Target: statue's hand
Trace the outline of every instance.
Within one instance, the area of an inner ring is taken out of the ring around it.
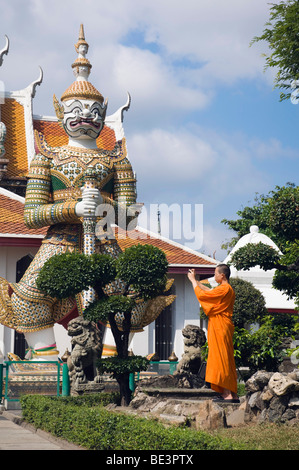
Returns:
[[[101,204],[102,200],[103,200],[99,190],[98,189],[88,188],[84,188],[82,194],[82,201],[81,201],[76,204],[75,211],[77,216],[79,217],[94,216],[98,205]]]

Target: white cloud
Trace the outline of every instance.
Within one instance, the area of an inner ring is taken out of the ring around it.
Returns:
[[[108,93],[112,104],[116,107],[116,97],[122,97],[128,89],[132,94],[138,109],[138,117],[149,106],[148,112],[153,120],[154,113],[163,118],[176,108],[191,111],[208,105],[214,92],[222,85],[232,85],[236,80],[263,77],[259,47],[249,48],[249,43],[253,36],[260,33],[267,18],[269,6],[265,0],[226,0],[200,0],[149,2],[145,0],[116,0],[104,3],[93,0],[85,0],[83,9],[80,0],[51,0],[51,7],[46,0],[31,0],[27,2],[13,0],[1,4],[0,31],[9,35],[11,40],[10,56],[1,71],[9,89],[22,88],[36,78],[39,64],[44,70],[44,84],[38,91],[35,101],[36,113],[49,114],[52,110],[52,96],[60,84],[61,94],[73,79],[71,65],[76,55],[74,48],[80,23],[84,22],[86,38],[90,45],[89,57],[93,65],[91,81],[104,94]],[[154,41],[159,48],[154,53],[140,48],[138,43],[125,46],[124,41],[128,34],[137,30],[141,31],[150,49],[150,41]],[[193,68],[186,67],[186,60],[193,61]]]
[[[221,136],[210,129],[195,126],[191,129],[178,129],[174,132],[156,129],[146,134],[142,133],[132,134],[129,139],[129,153],[137,174],[142,193],[147,199],[151,197],[157,199],[157,192],[162,197],[168,196],[174,198],[172,202],[189,202],[196,198],[196,202],[208,201],[211,207],[215,207],[222,201],[229,200],[233,197],[241,198],[248,193],[262,190],[266,182],[266,177],[255,160],[255,148],[248,138],[231,135]],[[185,195],[185,200],[180,199],[181,190]],[[155,190],[153,190],[153,180],[155,184]]]
[[[148,133],[132,134],[129,141],[129,151],[135,164],[137,174],[144,175],[148,182],[152,177],[161,184],[163,180],[166,185],[179,184],[184,184],[196,181],[199,182],[205,179],[208,170],[214,169],[217,155],[210,143],[190,132],[179,129],[175,132],[171,132],[160,129],[155,129]]]
[[[139,50],[135,48],[122,47],[118,48],[117,54],[113,59],[113,76],[116,88],[124,87],[130,90],[134,90],[134,96],[137,103],[142,101],[143,109],[146,109],[150,104],[160,112],[166,109],[171,112],[181,112],[187,109],[189,111],[202,108],[207,102],[207,96],[198,89],[194,89],[180,84],[174,69],[170,66],[163,62],[162,57],[147,50]]]
[[[147,16],[144,22],[147,33],[147,39],[161,44],[165,49],[165,55],[174,58],[188,58],[196,63],[203,63],[204,67],[199,67],[194,74],[205,86],[216,86],[220,83],[232,83],[237,79],[253,78],[261,74],[260,47],[249,48],[250,42],[255,35],[260,35],[269,14],[269,4],[260,0],[252,0],[248,1],[230,0],[223,2],[223,0],[200,0],[188,0],[181,2],[170,0],[166,0],[162,2],[151,2],[151,8],[147,8]]]

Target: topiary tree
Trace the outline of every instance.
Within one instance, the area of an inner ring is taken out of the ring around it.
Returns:
[[[99,368],[101,373],[106,372],[113,375],[119,384],[122,405],[127,406],[131,399],[131,392],[129,384],[129,375],[133,372],[147,369],[149,361],[141,356],[128,357],[128,349],[132,312],[138,303],[152,299],[163,293],[166,287],[168,262],[163,251],[151,245],[135,245],[125,250],[116,260],[107,255],[95,254],[89,256],[77,253],[66,253],[54,256],[46,262],[37,279],[37,285],[42,291],[51,296],[60,299],[72,297],[90,287],[94,288],[96,293],[96,300],[87,307],[83,313],[84,318],[105,324],[109,323],[116,344],[117,356],[99,360]],[[122,293],[117,295],[109,295],[109,283],[121,279]]]
[[[116,273],[116,267],[115,260],[108,255],[96,254],[89,256],[79,253],[66,252],[61,254],[55,255],[48,260],[44,265],[39,274],[36,281],[37,286],[41,291],[50,296],[58,299],[62,299],[72,297],[86,289],[90,286],[95,288],[97,293],[101,298],[103,295],[103,287],[110,282],[115,279]]]
[[[230,278],[230,283],[235,292],[235,300],[233,318],[234,325],[238,328],[244,328],[249,325],[255,323],[260,323],[263,317],[268,314],[264,297],[259,290],[255,288],[251,282],[238,278]]]

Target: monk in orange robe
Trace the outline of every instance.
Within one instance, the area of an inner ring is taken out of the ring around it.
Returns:
[[[215,274],[215,281],[219,284],[216,288],[211,289],[195,279],[195,270],[189,270],[188,277],[192,284],[196,296],[208,318],[208,333],[207,337],[209,350],[206,368],[206,382],[210,383],[212,389],[220,394],[219,398],[213,401],[226,400],[230,402],[239,402],[237,394],[237,376],[234,357],[233,339],[234,325],[232,321],[233,309],[235,298],[235,294],[233,289],[229,283],[230,269],[226,264],[221,264],[216,267]]]

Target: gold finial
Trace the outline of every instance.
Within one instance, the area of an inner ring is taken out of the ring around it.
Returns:
[[[85,39],[84,28],[82,23],[80,26],[78,42],[75,44],[76,52],[79,53],[79,46],[81,45],[85,45],[87,49],[84,55],[84,57],[87,52],[89,46]]]

